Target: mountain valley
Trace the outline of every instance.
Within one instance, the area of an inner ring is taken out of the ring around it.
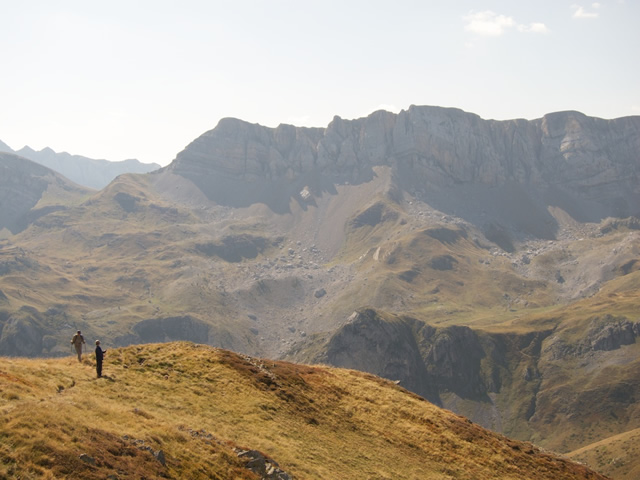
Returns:
[[[110,348],[157,342],[190,341],[258,357],[356,369],[378,375],[494,431],[590,462],[591,467],[614,478],[634,478],[640,466],[632,447],[640,421],[639,291],[640,279],[640,116],[605,121],[574,112],[557,112],[536,120],[492,121],[455,109],[413,106],[398,114],[380,111],[360,120],[334,119],[327,128],[265,127],[227,118],[184,149],[169,166],[150,173],[121,175],[100,191],[81,188],[48,169],[12,153],[0,153],[0,350],[1,356],[62,357],[70,355],[69,338],[79,328],[91,342],[98,338]],[[616,461],[593,465],[608,438]]]

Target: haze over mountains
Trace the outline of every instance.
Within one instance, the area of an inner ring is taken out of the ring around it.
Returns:
[[[77,329],[109,346],[184,339],[260,356],[357,368],[395,380],[407,388],[486,427],[566,453],[625,433],[629,439],[640,425],[639,300],[640,272],[640,116],[604,120],[573,112],[552,113],[536,120],[491,121],[456,109],[414,106],[397,114],[381,111],[357,120],[334,119],[326,128],[266,127],[228,118],[187,146],[170,165],[151,173],[122,175],[98,193],[80,189],[49,170],[11,154],[0,154],[0,198],[5,239],[0,244],[0,353],[4,355],[68,356],[70,335]],[[626,462],[595,466],[619,478],[631,478],[637,467],[628,442],[615,450]]]
[[[94,189],[99,189],[103,188],[119,175],[125,173],[146,173],[160,168],[160,164],[144,164],[135,159],[130,159],[116,162],[105,160],[98,160],[78,155],[74,155],[64,152],[57,153],[50,148],[46,148],[36,151],[27,146],[15,151],[6,144],[0,140],[0,152],[14,153],[28,159],[45,166],[63,175],[77,184]]]

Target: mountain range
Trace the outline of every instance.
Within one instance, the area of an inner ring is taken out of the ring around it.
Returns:
[[[69,339],[76,329],[113,347],[184,339],[262,357],[353,368],[385,377],[435,403],[496,431],[595,463],[591,466],[616,478],[633,478],[638,468],[633,442],[639,429],[640,364],[637,345],[640,231],[640,116],[606,120],[571,112],[556,112],[535,120],[492,121],[455,109],[413,106],[397,114],[381,111],[357,120],[334,119],[326,128],[266,127],[228,118],[184,148],[170,165],[150,173],[121,175],[99,192],[80,188],[52,171],[11,153],[0,154],[0,230],[0,354],[15,356],[69,356]]]
[[[79,185],[94,189],[101,189],[108,185],[117,176],[124,173],[147,173],[162,167],[157,163],[148,164],[142,163],[135,159],[130,159],[118,162],[92,159],[87,157],[62,152],[58,153],[48,147],[38,151],[34,150],[27,146],[15,151],[6,144],[0,140],[0,152],[14,153],[56,171]]]

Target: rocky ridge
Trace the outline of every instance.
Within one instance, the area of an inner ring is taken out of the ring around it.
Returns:
[[[528,215],[540,217],[534,226],[522,220],[518,227],[537,236],[550,236],[556,232],[539,224],[552,220],[544,210],[549,206],[559,206],[579,221],[595,221],[608,216],[625,217],[640,214],[639,165],[637,152],[640,148],[640,117],[628,117],[610,120],[589,117],[574,111],[549,114],[538,120],[493,121],[455,109],[413,106],[396,114],[380,111],[362,119],[344,120],[337,116],[325,129],[300,128],[287,125],[269,128],[232,119],[222,119],[216,128],[200,136],[180,153],[168,168],[175,173],[192,179],[212,200],[235,207],[262,201],[278,212],[287,211],[290,199],[303,202],[340,182],[361,183],[375,177],[374,166],[391,166],[401,188],[409,192],[418,192],[433,206],[442,211],[472,218],[493,207],[498,208],[500,198],[508,197],[517,202],[509,220],[515,224],[522,209],[531,210]],[[467,199],[447,199],[442,188],[481,200],[480,210],[471,208]],[[242,195],[231,193],[243,185],[253,187],[241,189]],[[506,211],[504,207],[499,212],[503,222]]]

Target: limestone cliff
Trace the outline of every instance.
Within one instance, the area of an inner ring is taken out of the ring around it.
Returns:
[[[373,167],[383,165],[392,167],[397,182],[405,191],[420,195],[440,209],[473,221],[496,208],[504,210],[495,216],[518,229],[540,237],[553,236],[553,229],[543,226],[553,221],[546,212],[548,206],[558,206],[580,221],[600,219],[607,216],[625,217],[640,214],[640,156],[640,116],[607,120],[590,117],[574,111],[553,113],[532,121],[521,119],[505,121],[484,120],[477,115],[450,108],[412,106],[398,114],[380,111],[356,120],[345,120],[337,117],[325,128],[302,128],[286,125],[270,128],[231,119],[222,119],[216,128],[202,135],[180,153],[169,168],[175,173],[191,179],[212,199],[221,204],[242,206],[262,201],[276,211],[286,211],[291,200],[301,201],[300,192],[307,186],[307,194],[319,195],[335,182],[360,183],[374,177]],[[525,210],[538,219],[528,223],[519,220]],[[505,199],[512,211],[504,208]]]

